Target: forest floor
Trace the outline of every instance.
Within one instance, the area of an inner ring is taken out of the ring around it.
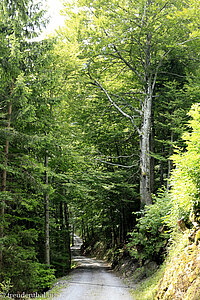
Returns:
[[[59,294],[50,299],[57,300],[123,300],[133,300],[133,298],[130,294],[130,288],[124,284],[122,280],[112,271],[109,264],[101,260],[98,260],[94,258],[90,258],[80,255],[80,251],[81,241],[77,236],[75,239],[75,246],[72,247],[73,260],[76,265],[76,269],[71,272],[69,276],[59,279],[56,285],[61,287],[59,290]]]

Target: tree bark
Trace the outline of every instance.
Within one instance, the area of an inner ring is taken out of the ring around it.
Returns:
[[[64,223],[63,216],[63,203],[64,202],[60,201],[60,221],[61,231],[63,228]]]
[[[152,75],[150,71],[151,65],[151,43],[152,35],[150,31],[147,35],[145,57],[144,74],[145,74],[144,78],[145,88],[144,93],[145,91],[145,96],[143,101],[142,110],[142,119],[140,141],[140,162],[141,174],[140,181],[140,185],[141,207],[152,204],[151,189],[151,160],[150,151],[151,147],[150,142],[151,133],[152,117],[152,113],[153,93],[155,85],[156,79],[156,75],[153,75],[154,79],[152,81]],[[148,18],[146,14],[146,8],[144,11],[144,22],[147,22],[146,18]],[[147,0],[147,8],[151,4],[151,0]]]
[[[111,235],[112,247],[114,250],[115,246],[117,246],[117,235],[115,227],[115,222],[114,218],[113,211],[112,207],[110,207],[110,223],[112,224],[111,229]]]
[[[140,186],[141,206],[148,205],[152,204],[151,189],[151,167],[150,146],[151,122],[152,106],[152,100],[151,89],[150,84],[149,84],[147,96],[145,97],[143,105],[143,120],[141,128],[140,145],[140,167],[141,169]]]
[[[150,149],[151,153],[155,153],[155,135],[154,118],[154,109],[152,106],[152,113],[151,126],[151,130],[150,145]],[[151,193],[154,193],[155,174],[155,170],[154,172],[155,166],[155,158],[151,155],[150,159],[152,160],[150,161],[151,167],[150,174],[151,178],[150,179]]]
[[[84,244],[85,241],[86,242],[85,228],[85,223],[83,218],[82,217],[81,230],[81,236]]]
[[[173,165],[172,159],[171,161],[170,158],[168,160],[168,167],[167,182],[167,190],[171,189],[170,188],[169,179],[170,181],[171,172]],[[172,154],[173,152],[173,138],[174,140],[173,132],[171,132],[171,142],[169,152],[169,158]]]
[[[64,202],[64,213],[65,219],[66,235],[66,250],[68,255],[69,253],[69,258],[67,262],[67,269],[70,269],[71,267],[71,257],[70,240],[70,234],[69,217],[69,213],[68,206],[66,202]]]
[[[73,223],[72,227],[72,231],[71,238],[72,248],[74,245],[74,241],[75,227]]]
[[[163,186],[164,182],[164,164],[162,160],[160,162],[160,186]],[[164,147],[162,144],[162,154],[164,157]]]
[[[50,265],[50,235],[49,226],[50,222],[49,205],[49,193],[47,190],[45,193],[45,263],[48,265]],[[48,156],[46,153],[45,160],[45,169],[46,167],[45,174],[45,182],[47,188],[49,182],[48,178],[48,174],[47,170],[48,166]]]
[[[7,187],[7,168],[8,162],[9,144],[9,139],[7,139],[5,144],[4,157],[5,157],[4,164],[4,169],[2,173],[2,186],[1,188],[2,192],[5,192]],[[0,215],[1,214],[0,236],[0,238],[3,238],[4,234],[4,224],[5,206],[5,200],[2,200]],[[7,128],[8,132],[10,131],[11,123],[12,105],[11,100],[8,105],[8,117]],[[0,248],[0,269],[2,268],[3,260],[3,254],[2,245]],[[12,96],[14,85],[14,81],[12,84],[11,90],[11,94]]]

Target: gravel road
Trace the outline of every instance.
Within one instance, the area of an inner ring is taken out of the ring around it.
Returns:
[[[108,264],[102,261],[90,258],[85,257],[80,255],[80,250],[81,240],[76,235],[75,240],[75,245],[72,249],[73,260],[77,263],[77,268],[71,273],[70,278],[67,283],[67,287],[63,288],[58,296],[54,297],[53,300],[133,300],[132,296],[129,293],[129,288],[125,286],[123,282],[112,272]]]

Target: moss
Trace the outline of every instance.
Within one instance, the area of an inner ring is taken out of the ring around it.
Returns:
[[[155,297],[159,282],[163,275],[163,273],[165,268],[163,265],[161,268],[156,271],[153,275],[146,279],[141,283],[141,282],[139,283],[137,288],[133,290],[132,290],[131,294],[132,294],[135,300],[151,300],[155,299]]]
[[[195,238],[195,244],[197,245],[200,240],[200,231],[199,229],[196,233]]]
[[[189,288],[185,296],[185,300],[191,300],[191,299],[195,300],[199,300],[200,298],[200,278],[196,278],[198,279],[194,280],[192,284]]]
[[[179,251],[176,250],[171,256],[166,266],[165,272],[163,277],[159,284],[157,293],[155,299],[160,300],[174,300],[178,299],[185,300],[195,300],[200,299],[199,282],[200,284],[200,245],[198,245],[194,244],[179,248]]]

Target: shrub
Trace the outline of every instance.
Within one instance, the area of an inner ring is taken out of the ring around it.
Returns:
[[[56,269],[52,269],[47,265],[39,263],[35,263],[33,264],[34,280],[34,289],[38,292],[46,291],[47,290],[51,287],[52,283],[55,279],[55,274],[54,276],[55,270]]]
[[[185,140],[186,146],[186,150],[178,150],[176,154],[172,156],[172,158],[176,167],[173,171],[171,179],[171,198],[172,208],[169,216],[166,220],[172,228],[177,228],[177,220],[182,219],[186,220],[184,222],[192,221],[191,218],[191,212],[195,213],[200,210],[200,204],[199,200],[200,190],[200,104],[194,104],[189,114],[192,118],[189,123],[189,126],[192,130],[192,132],[188,132],[183,135],[183,139]],[[192,218],[196,218],[194,215]]]
[[[19,246],[15,245],[15,247],[10,247],[11,249],[4,252],[5,255],[4,264],[1,275],[2,278],[5,282],[9,277],[11,281],[12,288],[10,288],[9,292],[14,293],[19,292],[21,293],[26,292],[31,293],[35,291],[40,292],[47,290],[51,285],[52,282],[55,278],[54,273],[56,272],[48,266],[40,263],[36,261],[34,248],[29,247],[28,249],[23,248]]]
[[[145,208],[141,217],[137,219],[138,222],[135,229],[130,234],[131,238],[128,244],[128,248],[131,256],[137,259],[142,263],[146,259],[154,260],[159,263],[163,261],[164,257],[165,250],[168,240],[170,236],[169,229],[165,224],[164,217],[170,212],[171,205],[168,193],[164,190],[161,190],[156,198],[154,196],[154,204]]]
[[[6,296],[9,292],[12,287],[11,282],[11,280],[10,279],[6,279],[8,280],[4,280],[3,282],[0,282],[0,300],[2,295],[3,300],[4,299],[6,299]]]

